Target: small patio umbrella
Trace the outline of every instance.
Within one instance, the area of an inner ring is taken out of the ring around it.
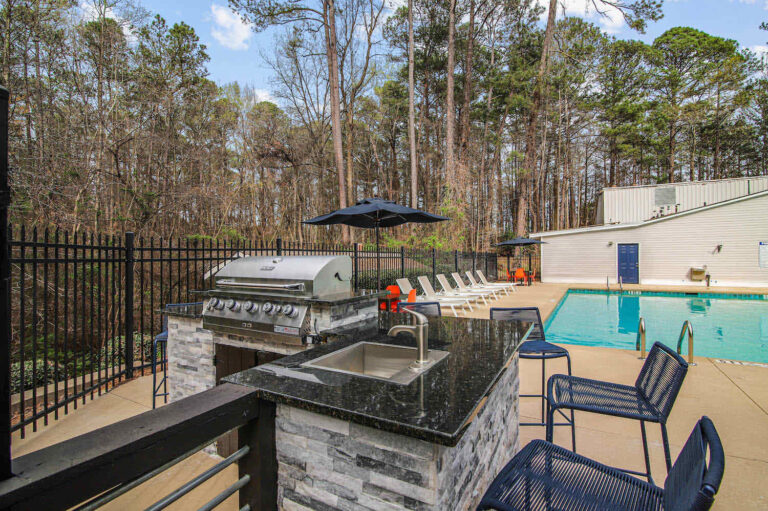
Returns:
[[[407,223],[430,223],[449,220],[449,218],[400,205],[392,201],[379,198],[369,198],[361,201],[355,205],[304,221],[305,224],[320,225],[332,225],[341,224],[364,228],[374,228],[376,235],[377,261],[377,290],[380,290],[380,276],[379,227],[392,227]]]
[[[520,237],[515,238],[498,243],[494,246],[500,247],[502,246],[519,247],[535,245],[546,244],[546,242],[538,240],[528,238]],[[531,264],[531,255],[529,252],[528,257],[528,266],[530,272]],[[507,255],[507,267],[509,270],[509,255]]]

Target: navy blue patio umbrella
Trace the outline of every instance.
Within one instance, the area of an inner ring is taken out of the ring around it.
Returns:
[[[380,255],[379,246],[380,240],[379,227],[392,227],[408,223],[431,223],[449,220],[449,218],[400,205],[392,201],[379,198],[368,198],[358,201],[355,205],[304,221],[305,224],[320,225],[331,225],[342,224],[357,227],[375,229],[377,254],[377,290],[380,290]]]

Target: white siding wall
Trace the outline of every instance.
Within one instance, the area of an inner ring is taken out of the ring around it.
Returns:
[[[598,223],[612,224],[635,223],[647,220],[658,216],[659,209],[665,215],[689,210],[768,190],[768,176],[758,177],[670,184],[665,185],[618,188],[604,188],[602,198],[602,215],[598,213]],[[655,202],[655,191],[660,188],[675,188],[677,206],[658,208]]]
[[[756,286],[768,286],[768,269],[760,269],[758,265],[758,241],[768,241],[768,195],[762,196],[638,226],[541,237],[548,244],[542,245],[542,282],[605,283],[607,275],[611,283],[617,283],[617,243],[639,243],[639,276],[641,284],[667,284],[692,285],[689,276],[689,268],[706,266],[713,285]],[[719,253],[715,253],[716,246],[724,245]]]

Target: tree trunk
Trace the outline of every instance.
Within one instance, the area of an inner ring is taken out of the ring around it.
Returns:
[[[549,50],[552,42],[557,12],[557,0],[550,0],[548,17],[534,92],[533,99],[528,118],[526,133],[526,146],[523,165],[518,181],[519,188],[515,226],[515,234],[522,237],[525,233],[527,221],[528,207],[528,195],[533,168],[536,163],[536,148],[537,142],[536,135],[539,112],[541,105],[543,84],[547,66]]]
[[[411,169],[410,182],[411,206],[418,209],[418,156],[416,146],[415,113],[414,99],[415,95],[414,62],[414,41],[413,18],[413,0],[408,0],[408,92],[409,96],[408,111],[408,133],[410,152],[410,171]]]
[[[470,123],[471,103],[473,88],[473,64],[474,42],[475,10],[475,0],[470,0],[470,8],[467,41],[467,48],[465,57],[464,72],[464,95],[460,123],[461,128],[460,137],[460,150],[463,157],[463,161],[468,162],[469,159],[466,154],[469,136]]]
[[[330,91],[331,97],[331,113],[332,135],[335,163],[337,170],[339,190],[339,208],[347,207],[344,159],[343,154],[341,118],[339,93],[340,95],[337,43],[335,16],[335,7],[334,0],[324,0],[325,31],[326,37],[326,51],[328,63]],[[343,243],[348,244],[350,240],[349,226],[342,225],[342,235]]]
[[[455,16],[456,0],[449,0],[449,9],[448,46],[446,93],[446,150],[445,167],[446,165],[445,177],[449,184],[451,195],[453,195],[453,189],[456,185],[455,172],[456,171],[454,150],[455,112],[454,85],[455,49]]]

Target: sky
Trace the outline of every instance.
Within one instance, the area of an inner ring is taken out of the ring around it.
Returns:
[[[210,78],[222,85],[235,81],[253,86],[264,99],[270,99],[271,73],[262,56],[268,55],[274,45],[274,38],[283,28],[273,28],[261,33],[256,33],[228,8],[226,0],[141,0],[141,5],[150,11],[161,15],[171,24],[182,20],[193,27],[210,55],[208,66]],[[677,26],[689,26],[717,36],[737,40],[742,47],[768,53],[768,32],[759,30],[759,23],[768,20],[768,0],[665,0],[663,9],[664,15],[662,20],[650,23],[645,34],[639,34],[626,26],[620,16],[601,17],[597,13],[585,11],[585,5],[589,5],[589,0],[561,0],[568,15],[583,17],[599,25],[605,32],[620,38],[642,40],[648,43],[668,29]],[[544,5],[549,3],[545,0],[537,0]]]

